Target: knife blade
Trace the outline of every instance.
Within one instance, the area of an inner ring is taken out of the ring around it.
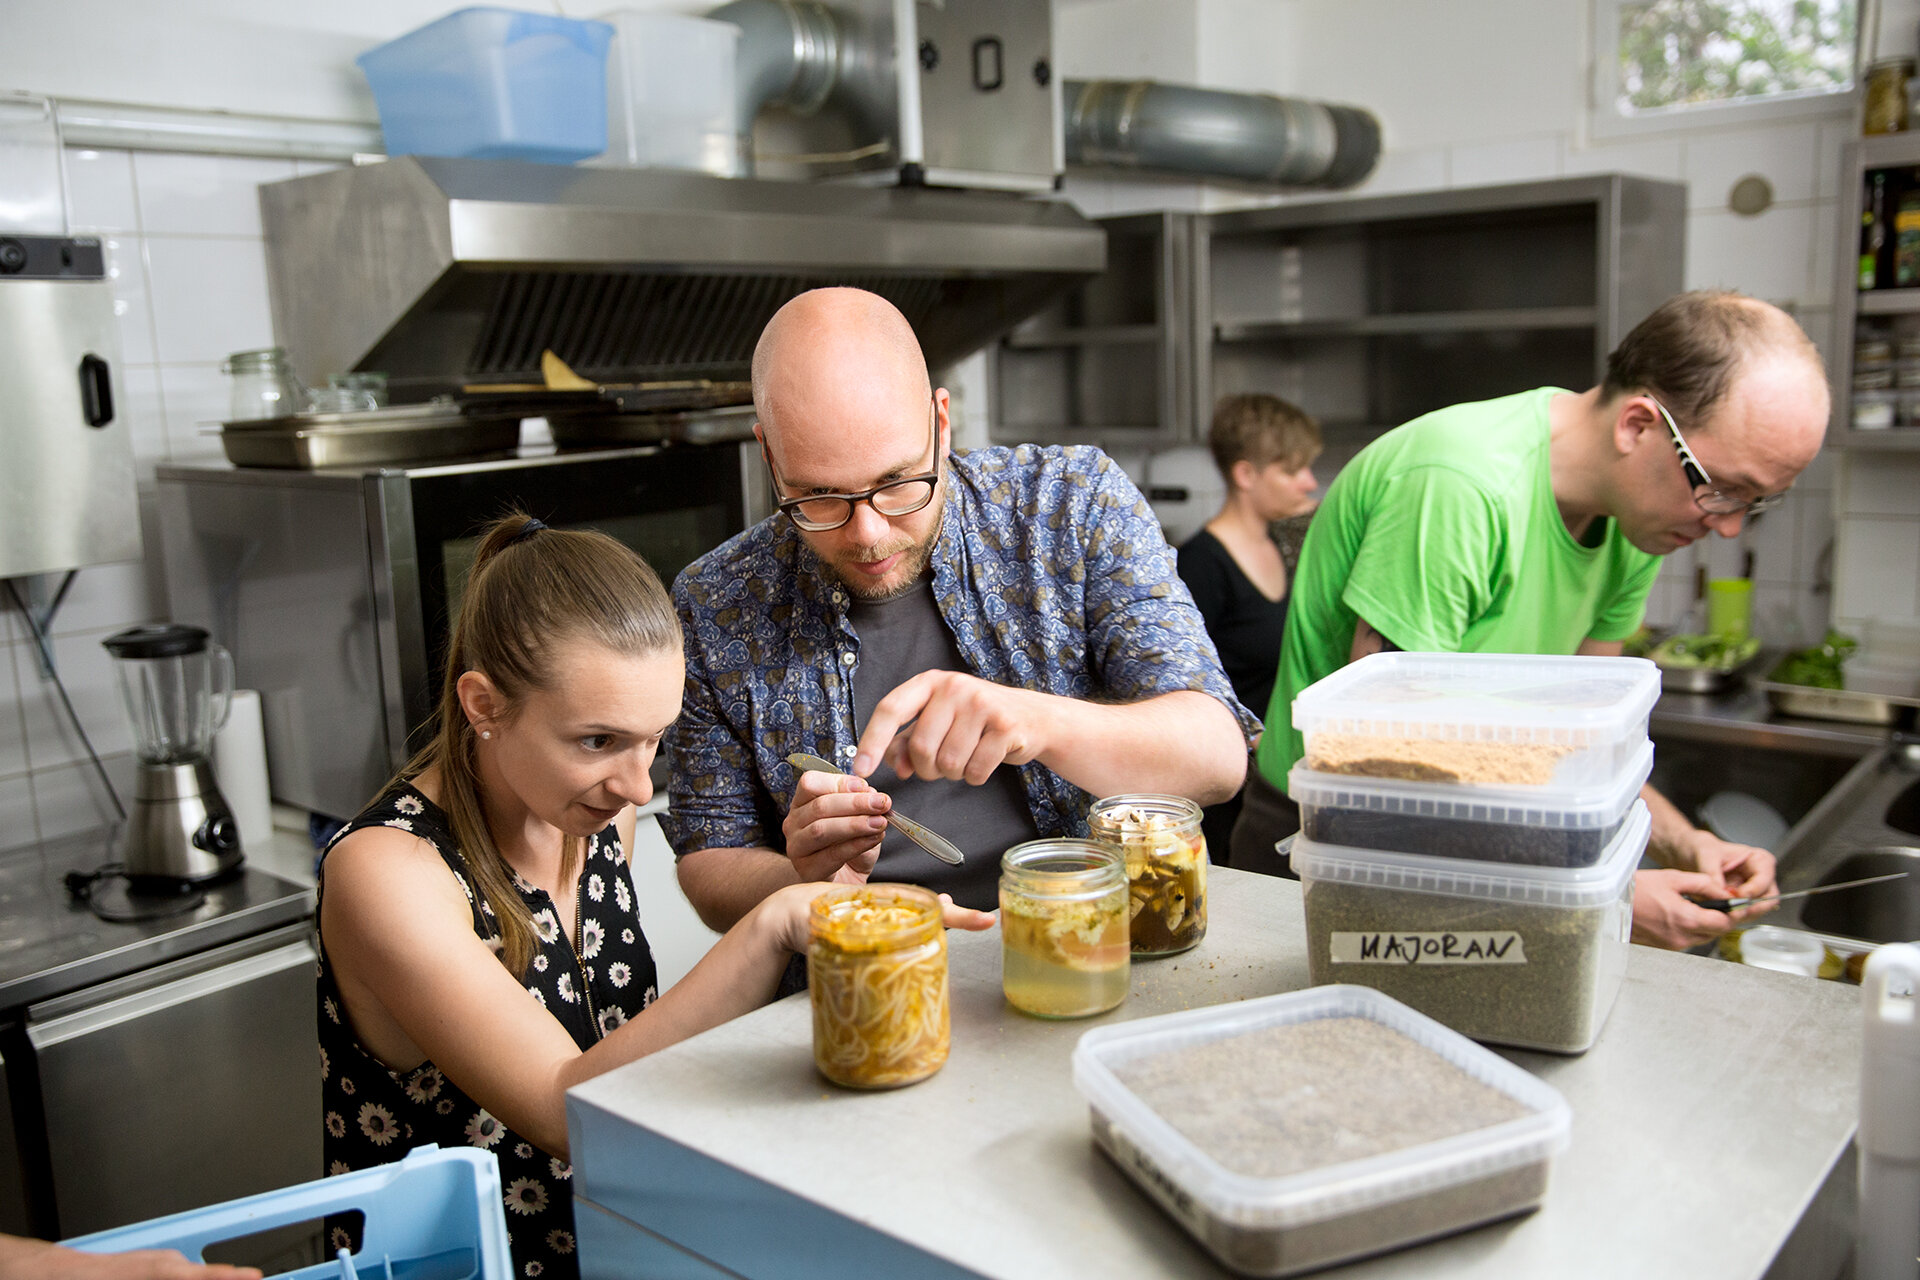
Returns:
[[[895,811],[885,815],[889,823],[897,828],[912,841],[936,858],[950,865],[961,865],[965,861],[963,852],[952,843],[923,825]],[[823,758],[807,753],[791,753],[785,759],[797,768],[845,776],[845,771]]]
[[[1729,898],[1723,899],[1699,898],[1683,894],[1698,905],[1711,910],[1729,911],[1755,903],[1791,899],[1903,878],[1911,874],[1908,870],[1790,892],[1751,898]]]

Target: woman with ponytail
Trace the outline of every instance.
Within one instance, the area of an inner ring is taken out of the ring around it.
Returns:
[[[826,884],[796,885],[768,898],[723,937],[686,977],[660,997],[627,862],[638,806],[652,797],[648,771],[662,734],[680,709],[684,666],[681,634],[669,596],[652,570],[631,550],[603,534],[554,530],[518,514],[494,523],[482,537],[455,622],[431,739],[386,790],[332,841],[321,861],[319,1015],[326,1156],[329,1174],[385,1163],[424,1143],[491,1149],[500,1162],[516,1275],[563,1279],[576,1274],[564,1092],[570,1086],[765,1004],[806,935],[807,904]],[[949,924],[984,929],[992,917],[950,907]],[[330,1226],[330,1247],[358,1247],[349,1228]]]

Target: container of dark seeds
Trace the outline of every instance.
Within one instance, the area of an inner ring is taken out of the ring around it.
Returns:
[[[1089,1103],[1095,1144],[1224,1265],[1247,1276],[1289,1276],[1403,1247],[1531,1210],[1545,1197],[1551,1158],[1567,1145],[1571,1111],[1555,1089],[1435,1021],[1372,989],[1340,984],[1096,1028],[1082,1036],[1073,1056],[1074,1082]]]
[[[1637,800],[1599,862],[1592,867],[1567,869],[1499,864],[1322,844],[1300,836],[1291,842],[1291,866],[1301,879],[1307,927],[1309,969],[1313,983],[1360,983],[1387,993],[1472,1039],[1563,1053],[1582,1053],[1596,1040],[1624,977],[1630,934],[1634,875],[1650,834],[1650,819],[1645,803]]]
[[[1299,766],[1289,773],[1287,794],[1300,807],[1302,833],[1312,842],[1489,862],[1577,869],[1597,864],[1611,845],[1652,770],[1653,746],[1643,741],[1623,769],[1600,784],[1567,786],[1486,786],[1327,774]]]

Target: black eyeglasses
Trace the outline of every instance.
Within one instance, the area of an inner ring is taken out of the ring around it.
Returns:
[[[939,477],[940,460],[936,451],[933,471],[900,478],[861,492],[812,494],[792,499],[782,499],[780,490],[786,486],[772,463],[770,452],[763,443],[763,453],[774,482],[774,498],[778,509],[798,527],[806,531],[823,532],[840,528],[850,521],[856,503],[866,501],[881,515],[891,517],[905,516],[921,510],[932,500]],[[933,448],[937,449],[938,433],[937,410],[935,406],[930,409]]]
[[[1647,394],[1647,399],[1658,409],[1668,428],[1685,475],[1693,490],[1694,503],[1706,514],[1721,516],[1738,514],[1749,519],[1777,506],[1785,497],[1784,493],[1766,495],[1750,502],[1724,493],[1716,488],[1679,431],[1671,414],[1657,398]]]

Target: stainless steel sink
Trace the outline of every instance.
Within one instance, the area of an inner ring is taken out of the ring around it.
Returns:
[[[1796,825],[1779,854],[1779,881],[1782,892],[1909,870],[1908,878],[1789,901],[1763,921],[1798,928],[1857,945],[1920,940],[1920,842],[1892,823],[1902,819],[1920,782],[1920,747],[1897,742],[1861,761]]]
[[[1904,872],[1909,873],[1907,879],[1857,887],[1809,897],[1799,911],[1802,924],[1813,931],[1878,942],[1902,942],[1920,939],[1920,848],[1887,847],[1848,854],[1819,883],[1828,884]]]

